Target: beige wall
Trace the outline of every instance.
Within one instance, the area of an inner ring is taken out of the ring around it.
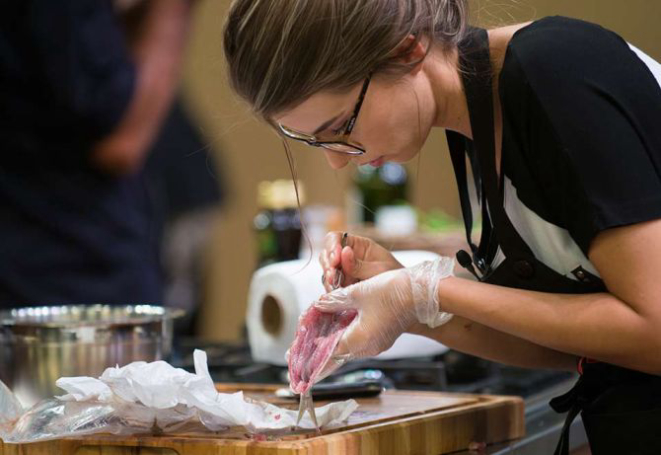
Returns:
[[[247,289],[256,258],[251,222],[256,210],[256,185],[258,181],[290,177],[283,150],[276,136],[251,118],[244,105],[231,94],[223,72],[222,39],[222,24],[229,0],[200,0],[194,22],[193,32],[185,69],[184,90],[202,129],[220,160],[230,193],[227,206],[217,228],[208,256],[207,294],[200,329],[204,337],[217,340],[231,340],[239,337],[244,318]],[[519,22],[556,14],[581,18],[599,23],[619,33],[626,39],[657,59],[661,61],[661,2],[657,0],[496,0],[473,3],[474,14],[478,23],[488,26]],[[421,161],[411,164],[411,171],[419,176],[414,186],[413,201],[423,209],[438,207],[458,216],[456,189],[443,136],[441,131],[434,133],[423,150]],[[309,202],[341,205],[343,201],[343,193],[350,171],[331,172],[320,152],[295,146],[294,151],[300,178],[305,183]]]

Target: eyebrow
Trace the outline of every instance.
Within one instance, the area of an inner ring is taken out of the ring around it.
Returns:
[[[326,129],[340,117],[345,114],[344,113],[340,113],[322,124],[311,134],[315,135],[325,130]]]

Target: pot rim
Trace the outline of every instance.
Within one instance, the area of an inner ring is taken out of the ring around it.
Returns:
[[[77,305],[38,305],[0,310],[0,327],[26,327],[59,329],[64,328],[92,327],[129,326],[172,320],[184,316],[185,311],[181,309],[170,308],[151,304],[125,304],[119,305],[101,304]],[[95,315],[95,319],[75,319],[86,314]],[[73,318],[69,320],[65,319],[68,315]]]

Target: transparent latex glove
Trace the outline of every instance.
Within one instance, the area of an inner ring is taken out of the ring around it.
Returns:
[[[323,296],[312,305],[324,312],[335,312],[347,310],[356,310],[359,314],[348,327],[340,339],[333,355],[336,367],[351,359],[375,356],[391,347],[398,337],[411,329],[414,324],[421,323],[436,328],[452,319],[452,314],[441,312],[436,295],[438,283],[443,279],[452,275],[455,260],[443,257],[434,261],[427,261],[412,267],[389,271],[345,288],[341,288]]]
[[[341,239],[343,232],[335,231],[327,233],[324,242],[324,248],[318,257],[324,273],[324,285],[328,293],[332,290],[331,285],[336,279],[335,275],[338,267],[342,269],[343,275],[341,286],[347,286],[372,277],[384,272],[391,270],[403,268],[402,264],[386,249],[369,238],[357,236],[349,234],[345,241],[345,246],[341,247]]]

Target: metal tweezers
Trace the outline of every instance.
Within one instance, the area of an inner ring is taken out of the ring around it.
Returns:
[[[299,410],[297,420],[297,425],[298,427],[306,411],[309,413],[317,431],[320,431],[318,423],[316,416],[316,413],[310,389],[304,393],[300,395]]]
[[[299,410],[296,424],[298,427],[306,411],[308,412],[318,432],[320,431],[310,388],[305,393],[301,394],[299,404]],[[338,268],[335,275],[335,279],[331,287],[334,290],[342,286],[341,285],[343,280],[343,274],[342,270]],[[342,250],[346,245],[346,240],[348,236],[348,232],[344,232],[341,239],[341,244]]]

